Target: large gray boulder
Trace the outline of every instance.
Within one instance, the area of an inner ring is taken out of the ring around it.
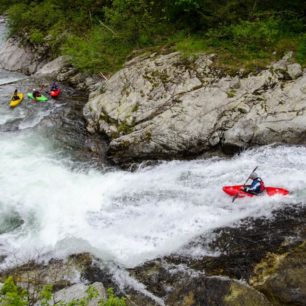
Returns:
[[[214,55],[203,55],[188,59],[177,52],[166,55],[154,55],[134,59],[107,81],[99,91],[91,94],[89,101],[83,111],[88,123],[88,131],[105,133],[110,139],[109,155],[116,163],[129,162],[137,160],[193,156],[220,147],[225,151],[236,151],[254,145],[260,145],[278,142],[283,143],[305,143],[306,123],[306,94],[305,90],[306,74],[301,74],[298,66],[292,66],[288,61],[290,56],[285,57],[279,62],[258,74],[242,78],[229,76],[214,67]],[[280,77],[280,66],[283,73],[292,77]]]
[[[70,57],[66,56],[61,56],[49,62],[44,65],[35,73],[35,77],[43,77],[56,78],[58,75],[60,73],[66,68],[70,66],[71,66],[70,60],[71,61]]]
[[[20,45],[19,41],[13,38],[9,38],[0,49],[0,68],[5,69],[11,71],[16,71],[21,72],[27,74],[32,74],[37,71],[40,67],[44,65],[45,61],[36,53],[29,47],[24,47]]]

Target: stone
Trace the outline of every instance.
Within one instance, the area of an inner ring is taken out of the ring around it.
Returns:
[[[292,80],[294,80],[303,75],[302,68],[300,64],[296,63],[292,64],[291,64],[287,66],[287,71]]]
[[[44,77],[48,77],[52,79],[56,79],[57,75],[63,70],[63,68],[71,65],[70,62],[70,57],[65,56],[61,56],[57,58],[50,62],[49,62],[42,67],[35,73],[35,77],[40,77],[38,78]]]
[[[250,282],[254,287],[263,292],[272,300],[277,301],[279,305],[304,305],[306,300],[306,242],[304,242],[297,247],[284,254],[277,254],[269,253],[261,262],[257,264],[254,270],[254,274],[250,281]]]
[[[87,296],[86,290],[90,287],[89,286],[84,284],[80,283],[61,290],[56,292],[54,295],[54,300],[55,304],[60,302],[67,303],[72,302],[70,301],[81,299]],[[91,300],[88,304],[88,306],[96,306],[101,299],[106,300],[107,298],[106,292],[104,287],[102,283],[98,282],[94,282],[91,286],[96,289],[98,293],[98,297]]]
[[[218,143],[219,145],[220,139],[219,135],[216,131],[210,138],[209,140],[209,144],[212,146],[216,146]]]
[[[0,67],[7,70],[12,71],[16,71],[21,72],[27,74],[32,74],[37,71],[37,69],[45,63],[43,59],[36,54],[34,52],[30,47],[22,47],[17,39],[9,38],[0,49]]]

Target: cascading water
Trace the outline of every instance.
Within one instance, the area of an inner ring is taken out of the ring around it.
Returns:
[[[25,261],[39,254],[48,258],[57,256],[62,257],[72,253],[88,251],[103,259],[115,262],[122,266],[131,267],[153,258],[178,251],[186,244],[201,234],[210,232],[217,227],[231,225],[245,217],[270,216],[273,209],[297,203],[304,206],[306,194],[306,148],[301,146],[269,146],[247,151],[230,159],[212,158],[204,160],[166,162],[154,167],[146,168],[132,173],[114,169],[103,171],[85,166],[81,169],[65,155],[65,149],[57,146],[39,130],[34,127],[57,106],[52,104],[33,104],[29,101],[25,101],[15,109],[9,109],[8,102],[15,85],[0,85],[0,255],[6,255],[5,265],[17,260]],[[243,183],[253,168],[258,165],[258,172],[268,186],[284,187],[290,190],[289,197],[260,197],[249,199],[237,199],[233,205],[230,198],[222,192],[222,186]],[[1,83],[6,84],[13,74],[0,72]],[[189,249],[190,256],[208,253],[210,250],[195,250]],[[28,85],[25,80],[23,87],[24,91]],[[7,128],[13,124],[14,128]]]

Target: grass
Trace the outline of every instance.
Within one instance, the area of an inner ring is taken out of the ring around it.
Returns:
[[[294,51],[294,56],[293,60],[299,62],[302,66],[306,67],[306,39],[305,35],[296,35],[298,36],[286,37],[281,37],[274,42],[269,44],[262,48],[251,46],[247,44],[243,45],[238,45],[232,41],[219,39],[217,42],[214,38],[205,36],[201,37],[197,36],[189,36],[184,38],[178,37],[175,43],[175,50],[179,51],[183,54],[188,56],[201,53],[213,53],[217,55],[215,65],[230,74],[234,74],[241,69],[246,73],[252,72],[255,73],[267,67],[272,62],[280,59],[289,51]]]

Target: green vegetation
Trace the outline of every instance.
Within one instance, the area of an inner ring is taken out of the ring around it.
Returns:
[[[0,304],[3,306],[27,306],[34,305],[36,301],[40,300],[40,305],[45,306],[53,305],[51,302],[53,297],[51,285],[47,285],[43,287],[37,287],[30,289],[28,288],[27,290],[16,285],[12,277],[10,275],[6,280],[2,287],[0,291]],[[68,303],[61,302],[54,304],[60,306],[86,306],[94,299],[98,297],[98,292],[95,287],[89,286],[87,290],[87,294],[84,298],[72,301]],[[106,300],[101,299],[97,305],[100,306],[126,306],[125,298],[119,298],[114,295],[113,289],[109,288],[107,292],[108,299]]]
[[[188,55],[204,52],[213,52],[217,54],[219,65],[229,69],[237,70],[243,67],[249,70],[256,70],[263,67],[272,60],[276,60],[290,50],[294,51],[295,59],[306,66],[306,5],[304,0],[287,1],[283,0],[165,0],[21,0],[0,0],[0,10],[8,13],[10,35],[19,35],[32,44],[48,43],[54,56],[62,54],[71,55],[76,66],[84,71],[109,73],[118,70],[130,55],[159,50],[178,50]]]

